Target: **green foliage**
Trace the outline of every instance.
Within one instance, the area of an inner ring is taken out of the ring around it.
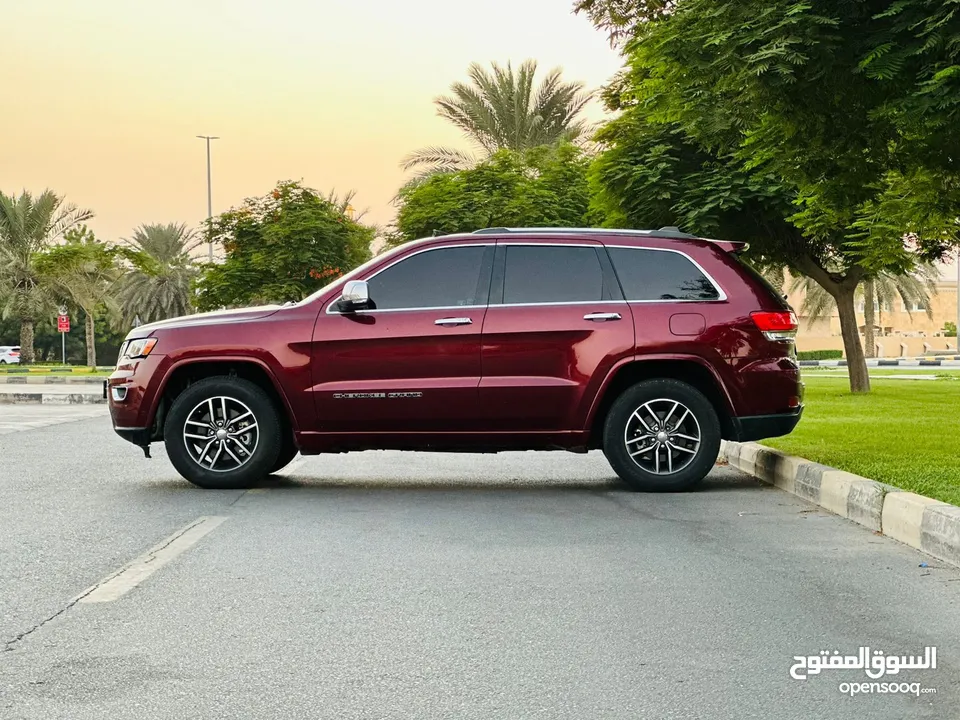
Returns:
[[[121,281],[117,293],[123,325],[128,328],[132,327],[137,318],[144,323],[185,315],[193,311],[193,283],[200,273],[190,254],[199,246],[193,232],[181,224],[153,225],[140,226],[118,251],[127,263],[128,269]]]
[[[957,325],[955,322],[947,321],[944,324],[944,337],[957,337]]]
[[[843,356],[843,350],[814,350],[812,351],[797,351],[797,359],[802,361],[813,360],[830,360],[841,359]]]
[[[930,63],[950,62],[956,47],[949,47],[945,28],[960,22],[955,0],[949,12],[923,0],[852,0],[801,2],[794,0],[687,0],[670,3],[618,0],[586,0],[577,5],[607,31],[621,27],[630,37],[623,50],[629,65],[604,94],[609,106],[623,113],[598,135],[606,149],[591,174],[599,206],[613,223],[651,227],[667,222],[697,233],[748,241],[759,266],[778,264],[815,279],[837,301],[846,338],[852,385],[865,390],[869,384],[855,325],[852,296],[862,279],[882,274],[905,275],[923,262],[937,260],[960,243],[959,138],[939,131],[960,95],[940,99],[938,124],[928,120],[917,104],[933,90],[923,85]],[[937,75],[937,93],[955,86],[953,72]]]
[[[421,185],[401,191],[397,221],[397,242],[439,234],[466,232],[493,226],[548,227],[574,227],[589,224],[589,188],[587,178],[588,161],[580,150],[571,144],[563,144],[556,147],[543,147],[520,152],[501,150],[474,168],[432,177]]]
[[[28,364],[33,363],[34,323],[50,311],[53,297],[48,276],[37,267],[37,259],[46,248],[72,228],[93,216],[92,212],[78,209],[48,189],[36,197],[25,191],[18,197],[5,195],[0,191],[0,316],[17,318],[20,322],[21,363]]]
[[[206,238],[224,247],[225,259],[222,264],[207,265],[197,284],[197,307],[206,310],[259,303],[298,301],[369,258],[369,246],[375,236],[375,228],[361,224],[345,214],[350,197],[338,202],[333,198],[325,198],[296,182],[283,182],[265,196],[245,200],[242,206],[213,219]]]
[[[590,98],[582,83],[562,81],[560,68],[552,69],[537,86],[534,82],[538,63],[528,59],[515,70],[509,62],[504,66],[494,63],[489,71],[478,63],[472,63],[468,69],[469,83],[457,82],[451,86],[451,95],[438,97],[435,101],[439,115],[456,125],[484,158],[501,149],[523,150],[564,141],[573,141],[585,133],[587,125],[579,116]],[[437,172],[452,172],[472,167],[479,160],[476,156],[454,149],[439,147],[427,147],[404,158],[402,168],[420,170],[413,184]]]

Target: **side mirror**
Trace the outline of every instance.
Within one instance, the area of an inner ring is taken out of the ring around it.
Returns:
[[[344,312],[354,312],[369,307],[370,303],[368,285],[366,281],[350,281],[345,284],[339,304],[340,309]]]

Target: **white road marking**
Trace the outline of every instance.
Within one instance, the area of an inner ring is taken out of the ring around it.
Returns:
[[[204,516],[178,531],[136,559],[116,573],[81,593],[78,603],[97,603],[114,601],[141,583],[162,567],[194,545],[228,518],[224,516]]]

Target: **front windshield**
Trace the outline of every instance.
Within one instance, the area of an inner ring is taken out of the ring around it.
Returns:
[[[421,240],[415,240],[396,247],[382,254],[375,256],[366,262],[322,287],[296,304],[297,306],[301,306],[309,304],[317,300],[336,286],[344,283],[362,274],[372,266],[392,257],[404,250],[414,243],[421,242]]]

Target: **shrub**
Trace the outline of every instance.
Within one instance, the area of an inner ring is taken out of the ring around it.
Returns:
[[[797,360],[838,360],[843,358],[843,350],[813,350],[811,351],[797,351]]]

